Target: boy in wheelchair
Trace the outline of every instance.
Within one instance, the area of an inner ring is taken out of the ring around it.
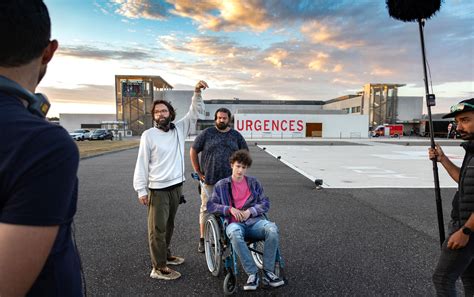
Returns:
[[[207,204],[207,209],[209,213],[223,215],[229,223],[225,231],[245,271],[249,276],[247,282],[244,286],[244,290],[255,290],[258,286],[260,281],[260,277],[258,273],[258,268],[253,259],[250,251],[245,240],[264,240],[263,263],[263,271],[262,282],[266,285],[273,287],[278,287],[284,284],[284,280],[279,277],[274,273],[275,265],[279,243],[279,236],[276,224],[267,220],[265,214],[269,211],[270,202],[264,193],[263,188],[258,180],[254,177],[245,175],[247,170],[252,164],[252,160],[247,150],[241,150],[234,152],[230,159],[232,171],[232,176],[221,180],[216,183],[213,193]]]

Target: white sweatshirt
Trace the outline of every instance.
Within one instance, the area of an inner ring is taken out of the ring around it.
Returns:
[[[195,92],[192,101],[189,112],[181,119],[175,123],[175,129],[170,129],[167,133],[161,130],[153,127],[143,132],[140,143],[134,175],[133,184],[134,188],[138,193],[138,197],[148,195],[148,188],[155,189],[165,188],[183,182],[185,179],[184,174],[185,170],[184,165],[185,161],[184,156],[184,149],[185,139],[189,133],[191,125],[195,125],[200,114],[204,113],[204,104],[200,93]]]

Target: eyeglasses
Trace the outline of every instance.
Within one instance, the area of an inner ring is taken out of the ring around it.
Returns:
[[[464,109],[466,106],[471,108],[474,109],[474,105],[473,104],[465,103],[459,103],[452,106],[451,105],[450,111],[451,113],[464,110]]]

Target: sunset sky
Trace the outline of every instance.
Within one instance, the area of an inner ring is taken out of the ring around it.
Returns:
[[[423,75],[418,28],[417,23],[404,23],[390,18],[383,0],[308,0],[304,1],[278,0],[198,0],[44,0],[49,9],[52,21],[52,37],[59,41],[60,46],[38,90],[47,94],[53,104],[49,116],[56,116],[60,113],[115,113],[114,76],[118,74],[160,75],[178,90],[189,89],[200,79],[206,80],[211,88],[204,93],[204,99],[228,99],[236,97],[242,99],[326,100],[360,91],[365,83],[403,83],[408,85],[400,89],[400,95],[424,96]],[[446,112],[449,105],[461,99],[474,97],[474,47],[474,0],[445,0],[439,12],[425,24],[425,39],[434,92],[438,99],[433,112]]]

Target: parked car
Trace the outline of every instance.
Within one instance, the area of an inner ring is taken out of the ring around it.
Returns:
[[[89,139],[92,140],[104,140],[108,139],[113,140],[113,134],[110,130],[102,129],[97,129],[91,133]]]
[[[74,130],[74,132],[70,132],[69,134],[70,134],[72,138],[78,141],[83,141],[81,140],[89,139],[90,135],[90,130],[82,129],[77,129],[79,130]]]

